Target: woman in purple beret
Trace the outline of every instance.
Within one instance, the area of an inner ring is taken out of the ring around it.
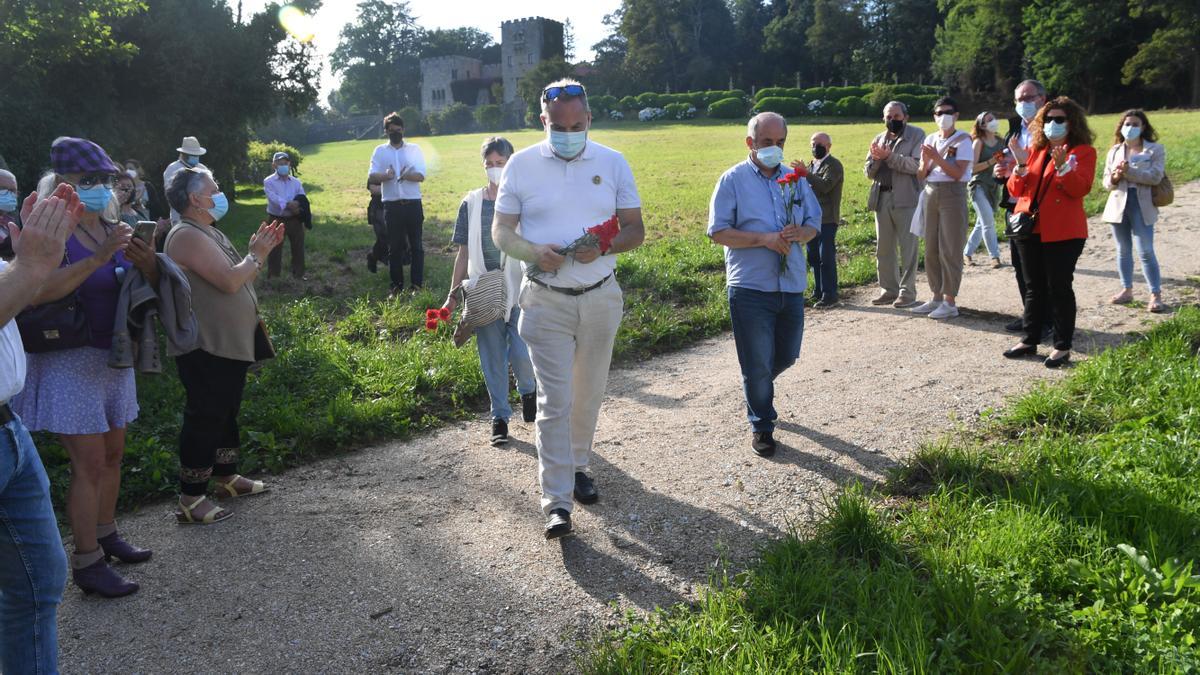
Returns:
[[[138,591],[138,586],[107,565],[113,557],[125,563],[144,562],[152,552],[129,544],[118,534],[115,519],[127,425],[138,416],[134,370],[107,367],[121,283],[133,265],[155,286],[159,272],[153,249],[132,236],[132,229],[119,221],[119,207],[113,199],[113,188],[119,169],[100,146],[84,139],[63,137],[55,140],[51,148],[52,171],[39,184],[39,194],[47,195],[63,182],[72,185],[86,209],[74,234],[67,242],[62,266],[49,277],[33,303],[39,305],[75,295],[83,310],[90,335],[85,346],[27,353],[27,386],[11,405],[30,430],[54,432],[69,454],[72,470],[66,508],[75,547],[71,560],[73,580],[83,591],[114,598]]]

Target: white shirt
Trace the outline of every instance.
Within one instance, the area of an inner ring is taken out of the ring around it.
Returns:
[[[176,160],[165,169],[163,175],[163,194],[165,195],[171,181],[175,174],[184,169],[190,167],[182,160]],[[178,223],[181,217],[172,207],[170,210],[170,218],[173,223]],[[208,170],[204,164],[198,163],[194,168]]]
[[[935,163],[925,182],[969,182],[972,174],[970,164],[974,159],[973,145],[969,134],[960,130],[952,134],[950,138],[944,138],[941,132],[935,132],[926,136],[922,144],[933,147],[939,155],[946,157],[950,163],[965,161],[969,164],[960,179],[951,178],[941,167]],[[948,158],[946,154],[948,147],[950,154]]]
[[[520,216],[520,236],[536,244],[567,245],[583,235],[586,229],[601,224],[615,215],[617,209],[640,208],[641,204],[630,166],[622,154],[589,139],[580,155],[569,162],[554,155],[547,140],[513,154],[502,173],[495,210],[499,213]],[[616,263],[615,255],[605,255],[588,264],[582,264],[569,257],[556,274],[540,277],[548,284],[564,287],[591,286],[614,272]]]
[[[294,200],[297,196],[305,194],[301,182],[293,176],[282,177],[274,172],[264,180],[264,192],[267,199],[267,211],[269,215],[282,217],[289,202]]]
[[[387,143],[377,146],[372,155],[369,173],[385,173],[389,166],[394,170],[396,179],[391,181],[383,181],[381,185],[381,197],[384,202],[395,201],[403,199],[421,199],[420,183],[416,182],[399,180],[401,175],[410,170],[426,176],[426,167],[425,160],[419,146],[406,142],[400,148],[396,148]]]
[[[1018,142],[1021,148],[1027,150],[1031,147],[1033,139],[1032,138],[1032,133],[1027,123],[1022,118],[1020,130],[1018,137]]]
[[[8,322],[0,331],[0,403],[7,403],[23,389],[26,375],[26,359],[19,331],[15,319]],[[0,259],[0,270],[4,269],[8,264]]]

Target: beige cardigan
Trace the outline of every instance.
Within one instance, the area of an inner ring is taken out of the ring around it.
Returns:
[[[1148,153],[1152,156],[1149,162],[1139,162],[1136,167],[1131,163],[1128,167],[1124,177],[1118,184],[1113,184],[1111,178],[1112,171],[1125,159],[1125,143],[1117,144],[1111,147],[1107,154],[1103,176],[1103,184],[1110,192],[1102,218],[1107,223],[1119,223],[1123,222],[1129,186],[1135,187],[1144,222],[1148,226],[1153,226],[1157,222],[1158,210],[1152,203],[1151,188],[1162,180],[1165,174],[1165,149],[1161,144],[1145,141],[1143,145],[1143,153]]]
[[[925,187],[917,175],[920,166],[921,146],[926,135],[920,128],[910,125],[906,125],[889,158],[884,162],[877,162],[868,155],[864,167],[865,176],[873,181],[868,196],[868,210],[877,211],[879,202],[879,183],[874,180],[880,168],[884,163],[893,171],[893,205],[897,208],[913,208],[917,206],[918,193]],[[882,143],[886,141],[887,131],[875,136],[875,143]]]

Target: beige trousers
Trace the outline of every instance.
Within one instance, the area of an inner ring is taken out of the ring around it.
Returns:
[[[915,207],[894,207],[893,192],[879,193],[878,209],[875,213],[877,241],[876,257],[878,278],[881,289],[888,294],[910,299],[916,299],[916,276],[919,253],[919,239],[911,233],[911,224]]]
[[[925,217],[925,268],[931,292],[936,297],[958,295],[962,280],[964,261],[963,253],[968,225],[967,194],[966,184],[961,182],[930,182],[925,189],[926,198]]]

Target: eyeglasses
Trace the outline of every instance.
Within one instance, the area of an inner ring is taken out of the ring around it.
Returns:
[[[944,110],[939,110],[934,113],[935,116],[950,115],[956,114],[957,110],[947,109],[942,109]]]
[[[131,186],[120,186],[115,188],[115,192],[121,192],[126,193],[131,192],[135,189]]]
[[[105,187],[112,188],[115,184],[116,177],[111,174],[89,174],[80,178],[77,184],[77,188],[87,189],[101,185]]]
[[[546,101],[555,101],[561,96],[579,97],[585,95],[585,90],[582,85],[574,84],[547,87],[543,91],[543,99]]]
[[[1045,119],[1047,123],[1064,123],[1068,122],[1068,117],[1064,116],[1046,116]]]

